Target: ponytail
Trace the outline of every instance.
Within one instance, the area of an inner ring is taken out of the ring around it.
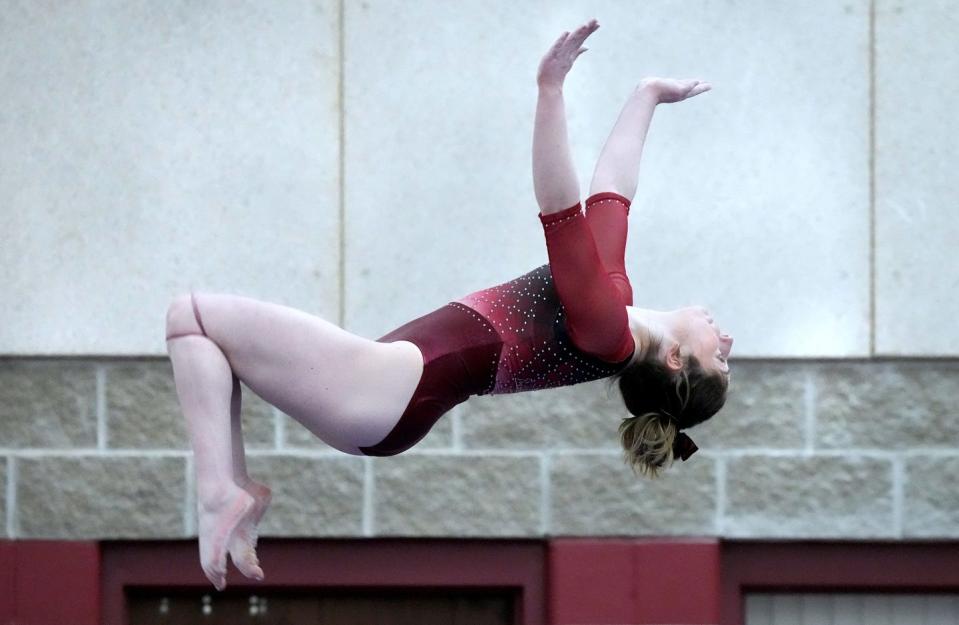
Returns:
[[[618,429],[626,460],[635,473],[651,477],[657,477],[662,469],[671,464],[674,457],[674,447],[679,432],[676,422],[661,413],[651,412],[636,416],[624,418]]]
[[[632,364],[618,374],[618,384],[628,411],[632,414],[621,422],[619,431],[626,462],[635,472],[654,478],[677,457],[685,460],[697,450],[696,446],[686,434],[680,431],[707,420],[725,404],[728,380],[723,373],[705,370],[694,356],[689,356],[682,371],[672,372],[654,356]]]

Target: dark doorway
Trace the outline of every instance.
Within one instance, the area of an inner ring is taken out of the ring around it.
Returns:
[[[198,565],[195,539],[180,541],[109,541],[101,544],[101,625],[212,624],[217,623],[244,624],[403,625],[458,624],[481,625],[546,625],[545,602],[546,544],[538,540],[459,539],[267,539],[259,541],[258,552],[268,578],[262,583],[249,581],[231,569],[226,591],[216,593]]]
[[[287,590],[256,592],[211,593],[192,591],[168,591],[127,589],[128,625],[431,625],[512,625],[515,621],[513,609],[517,599],[511,591],[432,591],[401,589],[350,591],[294,592]]]

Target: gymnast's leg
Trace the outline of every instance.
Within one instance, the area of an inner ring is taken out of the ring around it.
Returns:
[[[245,453],[242,436],[241,404],[242,394],[239,378],[234,374],[232,378],[231,413],[231,443],[233,463],[233,481],[254,498],[254,509],[241,520],[229,541],[228,548],[232,561],[245,576],[260,580],[265,577],[256,557],[257,527],[272,499],[272,492],[267,486],[252,479],[247,473]]]
[[[195,294],[175,297],[167,316],[168,349],[173,365],[178,397],[188,425],[195,458],[201,564],[209,579],[221,590],[225,585],[226,551],[238,528],[248,528],[256,514],[256,499],[241,487],[246,478],[238,427],[232,429],[231,422],[239,418],[235,376],[265,400],[290,415],[331,446],[348,453],[359,454],[359,448],[379,443],[394,426],[412,395],[422,372],[422,355],[414,344],[403,341],[385,344],[361,338],[319,318],[297,310],[244,297],[218,294]]]

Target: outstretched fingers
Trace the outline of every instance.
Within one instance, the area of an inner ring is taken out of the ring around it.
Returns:
[[[712,88],[711,84],[706,82],[694,81],[696,82],[687,95],[687,97],[692,97],[708,91]]]
[[[598,22],[594,19],[571,32],[565,31],[557,38],[541,61],[538,73],[538,81],[540,85],[561,85],[576,59],[588,49],[581,46],[589,36],[599,28]]]
[[[599,28],[598,20],[592,18],[591,20],[577,28],[573,33],[568,36],[567,40],[570,48],[578,50],[589,36]]]

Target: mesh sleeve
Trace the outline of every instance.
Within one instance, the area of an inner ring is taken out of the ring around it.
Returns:
[[[559,212],[540,216],[544,231],[551,270],[556,289],[567,315],[567,329],[574,344],[580,349],[609,362],[619,362],[630,356],[635,346],[629,329],[627,314],[620,289],[616,287],[603,264],[589,223],[578,204]]]
[[[633,302],[633,292],[625,269],[625,255],[628,227],[628,220],[630,201],[617,193],[605,192],[593,195],[586,200],[586,219],[592,232],[600,259],[611,281],[618,291],[620,298],[624,305],[631,306]]]

